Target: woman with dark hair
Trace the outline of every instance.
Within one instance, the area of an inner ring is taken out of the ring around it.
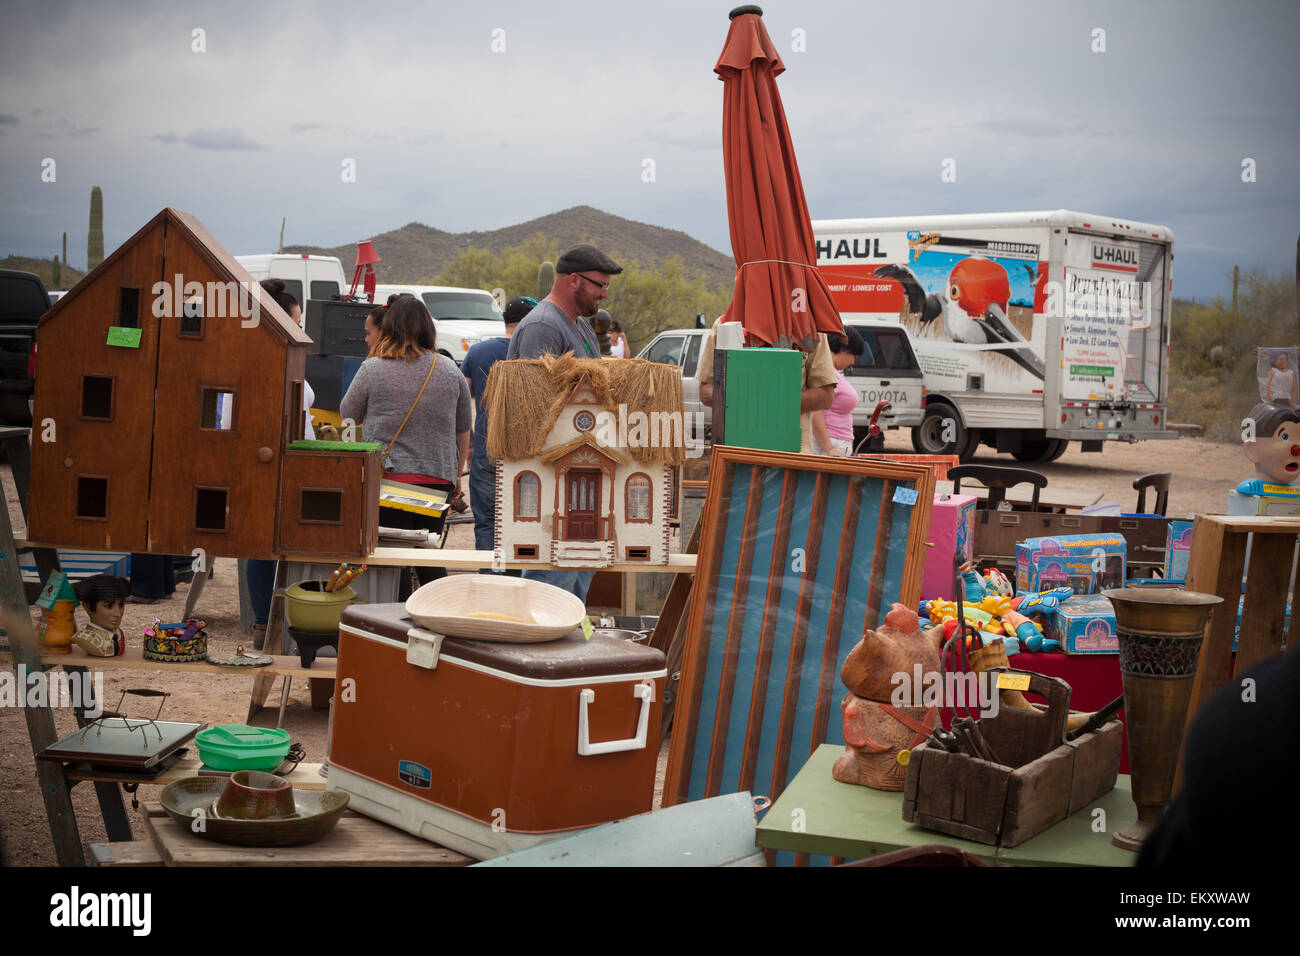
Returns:
[[[468,384],[452,360],[436,351],[436,327],[425,305],[417,298],[402,295],[386,307],[375,323],[376,308],[367,319],[367,341],[374,337],[369,356],[358,370],[340,405],[341,417],[361,423],[363,440],[383,443],[385,476],[396,481],[446,491],[451,497],[463,497],[461,478],[469,453],[471,406]],[[387,526],[431,530],[428,519],[410,512],[387,509],[383,521]],[[445,575],[444,569],[416,568],[421,584]],[[400,598],[408,596],[405,579]]]
[[[852,414],[859,401],[858,393],[845,376],[844,370],[853,365],[857,357],[865,353],[865,343],[857,332],[852,327],[846,327],[844,335],[828,334],[828,341],[837,378],[837,382],[831,407],[813,414],[812,423],[815,440],[825,455],[848,456],[852,454],[854,437]]]

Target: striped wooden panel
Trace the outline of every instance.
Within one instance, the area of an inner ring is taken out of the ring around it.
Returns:
[[[709,514],[691,607],[681,709],[675,719],[664,805],[749,789],[776,799],[816,746],[823,742],[844,743],[837,704],[843,693],[837,670],[868,625],[878,625],[891,602],[916,604],[933,491],[933,472],[922,466],[801,456],[716,447],[706,508]],[[898,487],[917,491],[916,507],[893,502]]]

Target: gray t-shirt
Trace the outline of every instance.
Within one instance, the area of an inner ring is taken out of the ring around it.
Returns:
[[[471,424],[471,401],[467,383],[451,359],[436,353],[426,353],[416,360],[369,358],[362,363],[340,405],[340,415],[362,424],[363,439],[388,445],[412,406],[430,368],[430,362],[437,358],[428,384],[384,462],[385,469],[400,473],[421,474],[454,483],[458,482],[459,447],[456,436],[469,432]]]
[[[511,339],[507,359],[537,358],[546,353],[558,356],[570,351],[578,358],[599,358],[601,355],[597,338],[589,323],[582,316],[573,321],[554,303],[543,300],[522,320]]]

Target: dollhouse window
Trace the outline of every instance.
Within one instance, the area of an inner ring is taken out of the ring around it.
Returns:
[[[77,480],[77,492],[76,517],[81,518],[98,519],[103,520],[107,518],[107,507],[109,478],[98,476],[86,476],[78,475]]]
[[[642,472],[631,476],[627,479],[626,490],[626,504],[625,513],[627,521],[649,522],[652,518],[651,492],[652,486],[650,478]]]
[[[202,393],[201,418],[200,427],[204,429],[217,430],[229,430],[233,428],[234,390],[215,388],[203,388]]]
[[[574,425],[577,430],[584,432],[591,431],[595,426],[596,422],[595,417],[590,411],[582,410],[577,413],[574,418]]]
[[[650,558],[650,549],[647,547],[628,547],[626,550],[626,560],[630,562],[633,561],[648,561]]]
[[[526,471],[517,476],[515,480],[515,518],[519,520],[539,520],[540,482],[538,477],[535,473]]]
[[[114,379],[110,376],[82,375],[81,418],[110,421],[113,416],[113,389]]]
[[[139,324],[139,310],[140,292],[138,288],[120,287],[118,326],[126,328],[137,328]]]
[[[204,312],[203,302],[202,298],[191,298],[183,302],[180,330],[180,335],[187,336],[201,337],[202,333]]]
[[[300,499],[300,521],[310,523],[324,523],[337,525],[342,523],[342,489],[302,489]]]
[[[516,545],[514,550],[516,559],[534,559],[538,557],[538,549],[536,545]]]
[[[197,486],[196,490],[195,505],[195,529],[203,531],[227,531],[227,515],[228,489]]]
[[[680,478],[681,471],[679,466],[670,466],[667,470],[669,497],[667,518],[674,519],[679,518]]]

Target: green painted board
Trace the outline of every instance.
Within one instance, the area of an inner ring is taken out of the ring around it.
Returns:
[[[803,360],[802,353],[789,349],[746,348],[714,351],[714,415],[713,428],[715,444],[797,453],[801,450],[800,411]]]
[[[985,861],[1021,865],[1133,866],[1137,855],[1113,846],[1109,841],[1114,831],[1136,821],[1136,808],[1130,796],[1128,775],[1120,775],[1115,789],[1086,808],[1021,845],[1010,849],[972,842],[910,824],[902,820],[902,794],[836,782],[831,775],[832,765],[844,749],[830,744],[820,745],[756,828],[760,847],[858,859],[919,845],[937,844],[959,848]],[[1092,832],[1093,809],[1099,807],[1106,811],[1105,832]]]
[[[139,348],[142,334],[142,330],[138,328],[130,328],[113,326],[108,329],[106,345],[130,348]]]

